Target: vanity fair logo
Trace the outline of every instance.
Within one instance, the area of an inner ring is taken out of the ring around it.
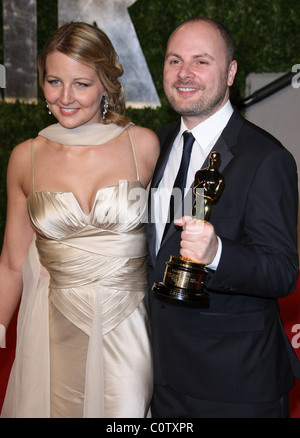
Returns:
[[[145,58],[128,9],[136,0],[57,0],[58,26],[71,21],[83,21],[90,24],[95,24],[108,35],[116,49],[125,72],[120,79],[124,88],[127,106],[138,108],[150,107],[155,108],[161,106],[159,97]],[[3,5],[3,32],[5,44],[3,48],[5,64],[7,70],[6,85],[0,84],[0,88],[5,88],[4,97],[7,101],[13,102],[17,100],[37,103],[38,99],[37,72],[36,68],[37,48],[37,28],[39,24],[36,8],[37,0],[4,0]]]
[[[0,65],[0,88],[5,88],[6,84],[6,73],[5,66],[1,64]]]
[[[6,348],[6,331],[4,326],[0,324],[0,348]]]

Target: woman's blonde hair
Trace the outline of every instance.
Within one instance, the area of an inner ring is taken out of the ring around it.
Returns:
[[[45,69],[47,56],[54,51],[58,51],[68,56],[77,61],[87,65],[95,69],[101,82],[107,91],[108,103],[108,108],[103,122],[106,124],[113,122],[121,126],[128,124],[129,120],[125,115],[125,100],[123,87],[118,79],[123,73],[123,68],[118,59],[118,56],[109,38],[103,31],[96,27],[86,23],[80,22],[71,22],[65,24],[56,31],[46,44],[38,59],[39,81],[42,88],[43,86],[46,73]],[[101,104],[101,111],[103,112],[103,98]]]

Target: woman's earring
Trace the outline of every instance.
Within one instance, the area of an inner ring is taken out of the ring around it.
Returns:
[[[51,112],[49,108],[47,100],[46,101],[46,106],[48,110],[48,114],[51,115]]]
[[[104,95],[104,99],[103,108],[102,116],[103,120],[105,120],[106,114],[108,110],[108,96],[106,95]]]

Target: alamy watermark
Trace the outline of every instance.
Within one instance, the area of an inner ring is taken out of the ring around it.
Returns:
[[[184,216],[191,216],[193,204],[193,194],[192,188],[185,189],[184,198],[180,189],[176,188],[170,189],[165,187],[159,188],[151,188],[150,193],[141,187],[135,187],[127,191],[127,202],[124,202],[124,192],[119,190],[115,198],[111,201],[111,195],[109,191],[103,191],[99,192],[98,199],[101,203],[109,205],[107,209],[99,209],[98,213],[98,218],[99,222],[108,223],[126,223],[133,220],[138,217],[141,223],[148,223],[150,219],[151,223],[170,222],[170,215],[169,206],[170,198],[173,197],[173,209],[174,217],[178,219]],[[203,198],[204,188],[197,189],[196,216],[198,220],[204,218],[204,209]],[[147,204],[148,198],[151,198],[151,219],[148,215],[148,211]],[[120,186],[124,181],[119,181]],[[123,207],[120,209],[120,204]]]
[[[298,73],[293,76],[292,81],[291,83],[293,88],[297,89],[300,88],[300,64],[296,64],[292,66],[292,73]]]
[[[291,343],[294,349],[298,349],[300,346],[300,324],[294,324],[291,330],[292,333],[297,333],[292,337],[291,342]]]
[[[0,348],[6,348],[6,331],[4,326],[0,324]]]

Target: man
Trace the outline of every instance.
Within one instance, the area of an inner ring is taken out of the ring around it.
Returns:
[[[150,252],[149,273],[150,289],[154,282],[161,283],[169,256],[178,254],[206,264],[207,272],[204,282],[204,290],[209,296],[209,307],[189,305],[150,292],[155,382],[152,410],[153,417],[288,417],[288,392],[294,384],[294,375],[300,376],[297,358],[287,339],[280,319],[277,299],[295,291],[298,272],[297,239],[297,172],[293,157],[279,142],[266,132],[246,121],[230,103],[229,90],[234,81],[237,69],[232,40],[226,28],[213,20],[197,18],[184,22],[172,33],[167,46],[164,68],[164,91],[171,105],[181,117],[181,121],[162,129],[159,134],[162,150],[152,182],[151,216],[148,228],[148,237]],[[192,149],[186,187],[192,186],[196,171],[208,165],[209,151],[218,151],[221,156],[220,172],[224,177],[225,185],[220,197],[213,205],[209,222],[202,223],[186,216],[172,224],[164,233],[164,222],[168,216],[166,188],[172,189],[182,153],[182,135],[185,130],[191,131],[195,139]]]

